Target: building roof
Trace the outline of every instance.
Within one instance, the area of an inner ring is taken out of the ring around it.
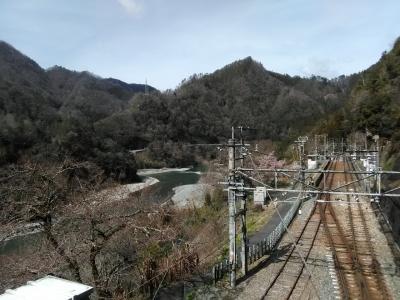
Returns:
[[[69,300],[74,298],[72,297],[88,295],[93,291],[92,287],[79,283],[56,277],[48,275],[35,281],[28,281],[26,285],[13,289],[6,290],[4,294],[0,295],[0,300],[44,300]]]

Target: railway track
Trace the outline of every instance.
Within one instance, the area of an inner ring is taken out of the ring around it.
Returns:
[[[343,201],[342,206],[333,205],[329,194],[321,194],[320,198],[326,201],[315,204],[311,213],[302,228],[296,230],[291,228],[297,248],[293,247],[283,258],[284,262],[265,291],[263,299],[297,299],[304,298],[302,294],[306,288],[310,288],[310,276],[305,275],[305,267],[302,258],[307,261],[318,235],[319,230],[323,228],[324,242],[328,244],[331,251],[340,290],[340,294],[335,297],[339,299],[393,299],[387,287],[371,241],[363,206],[356,197],[348,195],[341,199],[334,199]],[[356,180],[355,175],[343,174],[328,174],[326,180],[328,190]],[[342,161],[335,160],[330,162],[328,168],[335,170],[354,170],[352,162],[346,160]],[[360,183],[354,183],[346,186],[346,191],[350,191],[360,188]]]
[[[291,250],[284,256],[284,262],[272,281],[269,285],[264,294],[263,299],[287,299],[292,298],[296,299],[300,297],[305,288],[309,286],[309,276],[306,275],[307,280],[300,280],[305,270],[305,268],[302,257],[306,262],[315,243],[322,222],[321,211],[316,209],[317,205],[314,205],[311,213],[302,228],[295,232],[295,242],[297,247],[292,246]],[[328,188],[332,184],[333,178],[333,173],[328,179]],[[329,164],[335,165],[337,162],[330,162]],[[330,195],[322,195],[323,199],[324,198]],[[300,292],[300,294],[296,294],[295,291]],[[326,206],[326,204],[321,205]]]
[[[392,299],[388,290],[373,248],[363,208],[361,203],[357,197],[353,196],[347,195],[344,200],[345,209],[334,208],[332,204],[328,203],[324,216],[324,226],[328,243],[332,252],[336,270],[340,285],[342,299]],[[348,174],[344,173],[341,179],[339,175],[337,179],[342,184],[354,181],[356,179]],[[352,170],[354,169],[351,162],[345,160],[338,165],[343,169]],[[359,187],[359,183],[346,186],[347,191],[352,191]],[[340,215],[337,215],[336,209],[340,211]]]
[[[356,197],[352,197],[356,200],[357,204],[355,205],[348,204],[347,207],[349,218],[352,222],[351,227],[351,231],[353,235],[353,244],[358,263],[360,269],[357,271],[362,273],[365,279],[364,281],[366,285],[364,294],[370,299],[391,299],[391,296],[386,285],[380,266],[375,253],[368,228],[367,223],[362,204]],[[345,178],[346,182],[355,180],[354,175],[345,174]],[[354,167],[351,161],[345,161],[344,163],[350,170],[354,170]],[[361,188],[360,183],[356,183],[354,190],[357,188]],[[347,202],[351,202],[349,194],[346,198]],[[346,188],[349,190],[350,186]]]

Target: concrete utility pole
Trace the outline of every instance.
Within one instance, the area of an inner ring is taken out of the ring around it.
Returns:
[[[229,256],[230,278],[230,286],[235,288],[236,284],[236,224],[235,220],[236,212],[236,201],[235,188],[236,190],[235,181],[235,146],[234,127],[232,127],[232,135],[228,142],[228,169],[229,173],[228,186],[228,194],[229,216]]]
[[[295,143],[297,144],[298,148],[299,157],[300,165],[300,179],[301,181],[302,189],[304,189],[305,175],[305,167],[306,169],[304,162],[304,146],[308,139],[307,137],[299,137]],[[302,213],[301,208],[302,206],[302,202],[299,210],[299,214],[301,214]]]
[[[246,209],[247,211],[246,203],[247,197],[246,192],[243,188],[244,184],[244,180],[242,176],[237,176],[236,171],[236,160],[240,160],[240,166],[244,168],[244,159],[246,150],[242,135],[243,127],[239,127],[241,135],[239,144],[235,138],[235,128],[232,126],[232,133],[231,137],[228,141],[228,173],[229,171],[228,180],[228,200],[229,210],[228,214],[229,218],[228,224],[229,230],[229,261],[230,283],[231,288],[236,286],[237,251],[236,242],[236,218],[240,216],[241,238],[241,266],[243,275],[246,275],[248,271],[248,245],[246,221]],[[240,199],[240,210],[237,211],[236,203],[237,199]],[[236,158],[236,148],[239,148],[240,157]]]
[[[376,144],[376,149],[375,156],[376,154],[375,161],[375,171],[381,171],[380,168],[380,150],[379,139],[379,135],[374,135],[373,138]],[[381,194],[381,176],[380,172],[377,176],[376,180],[377,184],[377,193],[380,194]]]
[[[318,159],[320,159],[322,155],[326,157],[326,134],[321,134],[319,135],[315,135],[315,151]]]
[[[373,139],[375,140],[376,146],[376,170],[379,171],[380,165],[380,150],[379,139],[379,135],[374,135]]]
[[[343,155],[344,151],[344,139],[342,136],[341,145],[341,152]]]
[[[246,275],[248,271],[248,241],[247,237],[246,214],[246,209],[247,211],[246,202],[246,193],[244,190],[240,193],[241,205],[241,249],[242,275]],[[243,127],[240,127],[241,138],[240,143],[241,143],[240,160],[240,167],[244,169],[244,160],[245,152],[243,136]],[[244,180],[242,177],[241,182],[244,187]]]
[[[314,137],[314,149],[316,156],[318,153],[318,143],[319,139],[318,137],[320,136],[316,135]]]

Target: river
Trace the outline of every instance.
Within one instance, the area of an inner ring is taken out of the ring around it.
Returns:
[[[192,170],[180,172],[181,171],[174,171],[155,174],[151,174],[150,176],[155,178],[159,180],[160,182],[153,186],[151,190],[150,195],[151,200],[159,203],[163,202],[174,195],[173,188],[178,186],[197,183],[200,177],[199,171],[190,169]],[[141,176],[143,178],[147,176]]]
[[[159,203],[163,202],[173,195],[173,188],[182,185],[197,183],[200,177],[200,168],[195,168],[184,171],[171,171],[159,173],[153,173],[149,176],[156,178],[161,181],[151,187],[151,191],[148,195],[149,200]],[[35,233],[16,237],[4,242],[0,242],[0,255],[22,254],[28,251],[37,251],[41,245],[44,237],[42,232]],[[140,176],[142,179],[148,176]]]

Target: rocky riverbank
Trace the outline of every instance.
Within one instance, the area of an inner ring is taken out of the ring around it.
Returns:
[[[208,184],[191,184],[187,185],[184,185],[173,188],[174,194],[171,200],[174,205],[179,208],[196,207],[200,207],[204,205],[204,201],[207,193],[211,193],[213,187]]]
[[[163,168],[161,169],[141,169],[137,171],[137,175],[142,176],[149,176],[149,175],[165,173],[170,172],[185,172],[191,169],[189,168]]]
[[[129,194],[137,192],[158,183],[159,181],[158,179],[151,177],[147,177],[143,182],[123,185],[121,185],[111,188],[102,191],[95,196],[97,198],[93,201],[97,202],[97,199],[104,199],[107,201],[119,201],[125,199],[129,196]]]

